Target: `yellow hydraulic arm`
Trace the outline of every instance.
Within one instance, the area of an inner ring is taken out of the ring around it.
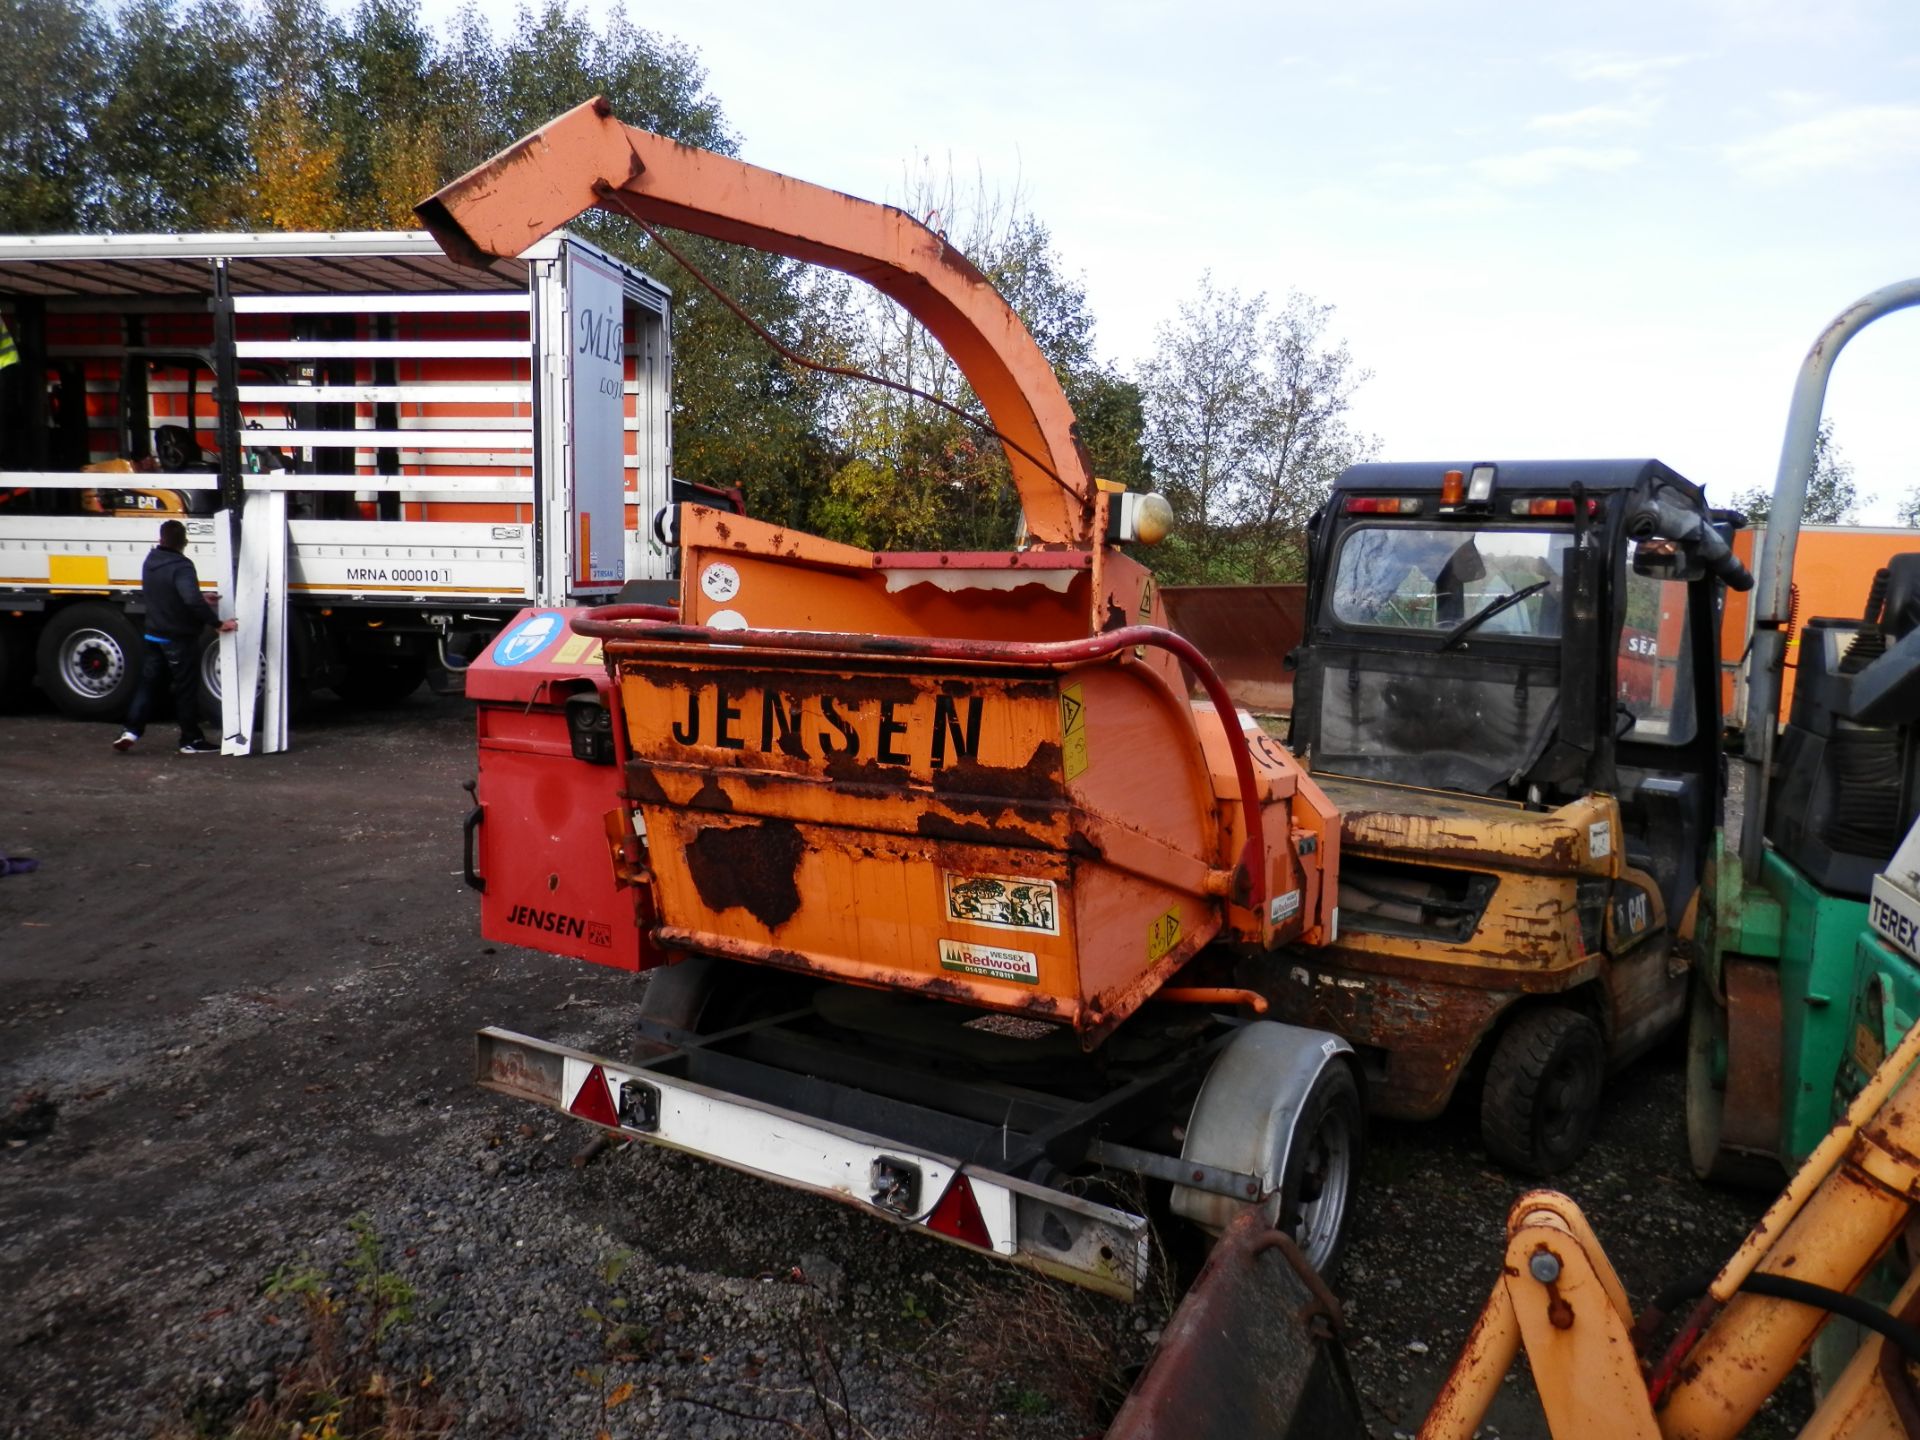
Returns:
[[[1908,1073],[1920,1058],[1920,1025],[1890,1056],[1717,1276],[1662,1358],[1644,1367],[1636,1352],[1625,1292],[1578,1208],[1566,1196],[1542,1190],[1524,1195],[1513,1207],[1502,1274],[1421,1432],[1422,1440],[1465,1440],[1475,1432],[1518,1351],[1525,1349],[1552,1433],[1561,1440],[1667,1436],[1671,1440],[1719,1440],[1737,1435],[1810,1346],[1828,1311],[1776,1293],[1799,1283],[1848,1294],[1864,1280],[1906,1226],[1920,1192],[1920,1093]],[[1801,1434],[1806,1438],[1920,1435],[1920,1403],[1905,1354],[1880,1333],[1869,1336]],[[1920,1270],[1902,1288],[1889,1313],[1910,1325],[1920,1320]]]

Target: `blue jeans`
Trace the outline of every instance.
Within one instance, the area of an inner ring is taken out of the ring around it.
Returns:
[[[137,736],[142,734],[165,682],[170,681],[175,713],[179,723],[182,745],[202,740],[204,736],[197,714],[197,648],[193,641],[146,637],[138,683],[126,721],[126,729]]]

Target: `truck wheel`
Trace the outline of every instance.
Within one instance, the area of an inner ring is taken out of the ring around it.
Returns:
[[[332,686],[340,697],[352,704],[376,708],[395,705],[409,698],[419,687],[426,676],[426,661],[420,656],[398,656],[390,659],[354,661],[352,669]]]
[[[1557,1006],[1523,1011],[1504,1029],[1493,1050],[1482,1092],[1481,1127],[1483,1141],[1494,1160],[1525,1173],[1543,1177],[1563,1170],[1582,1156],[1589,1142],[1605,1073],[1605,1050],[1598,1027],[1589,1017],[1574,1010]]]
[[[85,603],[64,608],[53,616],[42,631],[37,650],[37,667],[40,685],[58,709],[71,717],[85,719],[118,719],[125,715],[137,686],[143,643],[139,631],[119,608],[105,604]]]
[[[289,721],[301,719],[311,713],[314,695],[308,676],[310,645],[296,617],[290,615],[287,636],[287,708]],[[218,634],[208,631],[201,638],[199,654],[199,684],[196,694],[197,709],[203,724],[219,729],[224,723],[222,686],[218,660],[219,648]],[[263,652],[261,659],[261,688],[256,694],[264,695],[265,657]],[[256,703],[256,723],[263,704],[263,700]]]
[[[1363,1104],[1356,1075],[1345,1057],[1327,1055],[1325,1033],[1259,1020],[1242,1027],[1208,1070],[1187,1126],[1181,1158],[1259,1177],[1265,1194],[1260,1204],[1270,1222],[1293,1235],[1308,1260],[1325,1275],[1334,1271],[1343,1249],[1364,1136]],[[1176,1185],[1172,1200],[1172,1211],[1216,1236],[1247,1206],[1247,1202]]]

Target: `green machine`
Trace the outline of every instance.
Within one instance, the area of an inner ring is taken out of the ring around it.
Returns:
[[[1817,618],[1801,623],[1793,709],[1784,727],[1777,723],[1782,672],[1793,608],[1793,561],[1829,373],[1851,336],[1879,317],[1920,303],[1920,279],[1872,292],[1836,317],[1811,347],[1796,384],[1758,573],[1744,731],[1744,811],[1736,850],[1722,840],[1703,888],[1689,1035],[1688,1130],[1694,1168],[1705,1179],[1775,1185],[1816,1147],[1853,1093],[1920,1015],[1920,844],[1913,833],[1920,816],[1920,552],[1895,557],[1867,586],[1857,618]]]

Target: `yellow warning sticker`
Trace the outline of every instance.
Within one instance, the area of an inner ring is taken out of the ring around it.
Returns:
[[[1181,930],[1180,914],[1177,905],[1149,923],[1147,937],[1147,957],[1150,963],[1156,962],[1173,950],[1179,941]]]
[[[1088,744],[1085,723],[1085,707],[1081,685],[1076,684],[1063,687],[1060,693],[1063,774],[1069,783],[1085,772],[1089,765]]]
[[[553,663],[561,665],[586,665],[599,662],[601,655],[602,642],[596,637],[575,635],[568,638],[553,655]]]
[[[1150,574],[1143,579],[1138,611],[1138,624],[1149,626],[1152,622],[1152,608],[1154,592],[1154,577]],[[1135,646],[1135,658],[1144,660],[1146,656],[1146,645]]]

